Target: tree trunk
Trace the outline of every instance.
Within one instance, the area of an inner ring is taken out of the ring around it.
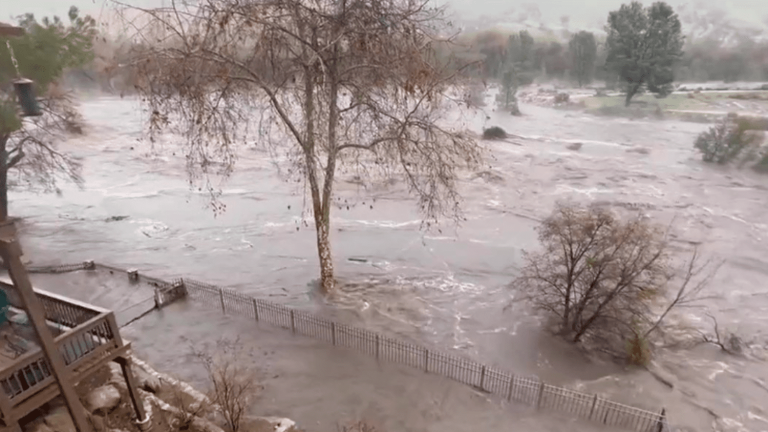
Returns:
[[[6,146],[9,138],[6,134],[5,135],[0,136],[0,221],[5,221],[8,217],[8,185],[7,181],[8,175],[8,158]]]
[[[330,236],[329,238],[330,227],[328,222],[321,219],[318,221],[316,217],[316,230],[318,254],[320,264],[321,282],[321,288],[324,293],[329,293],[333,291],[335,287],[334,268],[330,244]]]
[[[639,89],[640,85],[633,85],[632,87],[628,89],[625,100],[625,107],[629,107],[631,102],[632,97],[636,94]]]

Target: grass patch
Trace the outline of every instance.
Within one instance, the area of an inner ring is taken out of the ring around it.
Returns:
[[[624,96],[592,97],[584,99],[586,105],[588,109],[622,108],[629,108],[655,110],[657,106],[663,110],[712,110],[711,98],[705,98],[706,95],[699,94],[693,99],[689,98],[687,94],[673,94],[661,99],[657,99],[652,95],[647,94],[633,97],[630,107],[624,107]],[[720,97],[717,99],[728,99],[725,97]]]
[[[709,122],[718,119],[720,115],[709,113],[705,111],[720,112],[750,111],[754,104],[764,105],[768,110],[768,92],[737,93],[725,92],[721,93],[696,93],[691,97],[688,93],[680,94],[672,94],[665,98],[657,99],[653,94],[646,94],[634,97],[630,106],[624,107],[624,96],[591,97],[580,100],[587,112],[596,115],[636,118],[674,118],[686,121],[703,122]],[[735,101],[748,101],[751,106],[734,106]],[[763,122],[757,121],[760,125],[754,129],[766,130]],[[678,111],[703,111],[698,113],[676,112]]]

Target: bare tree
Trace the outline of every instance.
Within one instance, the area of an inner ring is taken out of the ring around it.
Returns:
[[[238,338],[234,340],[221,339],[217,342],[214,352],[199,350],[192,348],[192,352],[201,363],[207,372],[210,383],[209,399],[211,403],[222,415],[225,423],[230,432],[238,432],[246,418],[250,404],[257,395],[259,388],[256,371],[250,365],[252,360],[242,348]],[[201,406],[201,410],[207,409]],[[193,411],[197,411],[196,407]]]
[[[151,132],[168,126],[185,135],[190,178],[216,195],[218,191],[211,182],[212,175],[228,176],[234,169],[238,147],[254,129],[279,162],[281,175],[304,184],[309,193],[316,231],[322,288],[326,293],[335,289],[330,237],[330,216],[337,173],[355,173],[366,184],[400,175],[417,198],[427,226],[445,214],[461,220],[456,180],[459,169],[477,167],[482,156],[478,144],[463,129],[457,107],[463,106],[462,75],[453,61],[439,62],[434,45],[448,41],[442,9],[432,9],[426,0],[214,0],[190,6],[175,5],[166,9],[142,10],[153,24],[167,30],[167,37],[144,41],[144,50],[137,54],[140,81],[138,87],[151,113]]]
[[[78,185],[82,185],[81,164],[70,156],[59,151],[55,146],[56,142],[65,139],[68,134],[81,134],[81,118],[69,94],[57,90],[50,92],[40,100],[43,115],[28,121],[24,126],[12,133],[6,135],[0,134],[0,198],[0,208],[4,213],[2,217],[8,217],[7,189],[11,186],[23,187],[29,190],[39,190],[45,192],[58,192],[58,183],[62,180],[69,180]]]
[[[183,431],[189,430],[196,419],[204,417],[210,408],[207,401],[197,401],[177,386],[172,386],[170,404],[178,410],[172,413],[171,426],[174,430]],[[205,356],[206,360],[210,357]]]
[[[687,305],[700,298],[700,294],[716,270],[707,263],[700,265],[697,251],[689,261],[680,286],[669,301],[666,297],[671,284],[677,274],[674,270],[664,230],[641,217],[637,217],[624,221],[605,208],[559,204],[555,211],[539,226],[539,239],[543,247],[542,252],[525,255],[526,263],[516,284],[523,292],[527,292],[535,305],[558,319],[560,331],[574,342],[580,342],[586,334],[606,343],[614,350],[619,344],[632,358],[646,358],[646,338],[658,328],[673,309]],[[665,304],[657,314],[659,303]]]

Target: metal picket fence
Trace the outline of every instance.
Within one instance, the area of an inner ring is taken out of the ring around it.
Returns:
[[[472,387],[483,392],[493,394],[512,402],[521,403],[539,409],[557,411],[606,425],[637,432],[671,432],[665,411],[655,412],[615,402],[598,396],[547,384],[537,378],[518,376],[468,359],[397,340],[368,330],[345,325],[275,303],[252,297],[227,289],[186,278],[168,282],[140,274],[135,270],[127,270],[88,261],[80,265],[70,265],[58,267],[30,267],[29,272],[59,273],[86,269],[90,270],[99,269],[127,273],[130,280],[146,282],[155,287],[155,305],[159,308],[185,297],[203,305],[214,305],[226,314],[237,315],[289,330],[294,334],[318,339],[336,346],[350,348],[380,360],[409,366],[430,373],[437,374]]]

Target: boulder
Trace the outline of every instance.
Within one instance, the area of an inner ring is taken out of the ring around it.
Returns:
[[[292,419],[277,417],[249,417],[248,418],[257,431],[293,432],[297,430],[295,427],[295,423]]]
[[[77,432],[77,431],[66,406],[58,406],[49,412],[44,418],[44,422],[53,432]]]
[[[86,405],[90,412],[96,414],[104,415],[110,412],[120,404],[121,400],[121,396],[119,390],[113,385],[108,384],[97,388],[91,391],[86,397]]]
[[[110,377],[107,384],[110,384],[121,390],[127,391],[127,384],[123,376],[121,366],[115,362],[109,362],[108,366],[110,370]]]
[[[27,432],[54,432],[47,424],[42,421],[38,421],[26,427],[25,430]]]
[[[149,392],[156,394],[159,392],[162,385],[162,381],[160,378],[150,374],[142,369],[134,365],[132,368],[133,373],[136,379],[138,386],[142,389]]]

